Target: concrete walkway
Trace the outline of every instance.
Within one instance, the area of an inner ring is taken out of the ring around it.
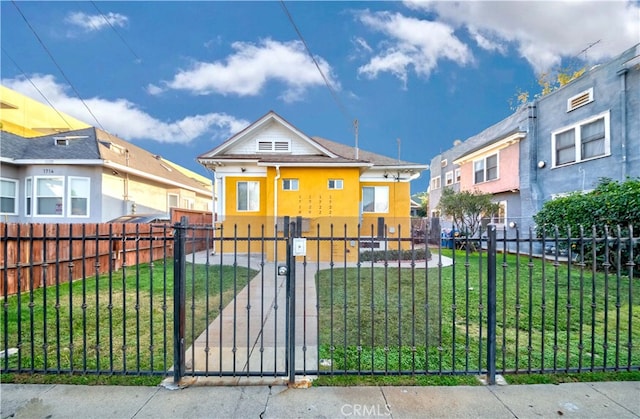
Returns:
[[[276,372],[286,374],[286,276],[277,276],[276,269],[279,263],[267,262],[258,254],[253,255],[239,254],[209,255],[204,251],[185,256],[188,262],[197,264],[224,265],[234,265],[256,269],[260,271],[236,297],[195,341],[186,351],[186,370],[190,371],[209,372],[212,376],[222,372],[233,373],[239,377],[224,377],[220,380],[206,378],[206,382],[219,381],[225,384],[259,383],[264,384],[281,384],[283,379],[274,377]],[[317,349],[317,331],[318,319],[315,277],[318,270],[331,269],[330,263],[309,262],[305,265],[299,261],[296,265],[296,351],[295,367],[297,371],[318,370]],[[434,257],[429,261],[416,261],[415,269],[451,265],[451,259]],[[248,372],[265,372],[268,378],[246,378]],[[390,267],[411,267],[410,261],[389,262]],[[345,267],[344,263],[335,263],[334,268]],[[385,263],[375,262],[373,266],[382,267]],[[363,267],[370,267],[372,262],[362,263]],[[347,263],[347,267],[356,267],[356,263]]]
[[[623,382],[572,383],[556,385],[460,386],[450,387],[314,387],[307,389],[290,389],[285,386],[220,386],[216,387],[198,386],[173,391],[159,387],[97,386],[0,384],[1,401],[0,414],[2,418],[152,418],[156,419],[169,418],[326,418],[359,417],[416,418],[597,418],[640,418],[640,382]]]

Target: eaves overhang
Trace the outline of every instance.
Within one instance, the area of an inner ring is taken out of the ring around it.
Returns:
[[[162,177],[150,174],[140,170],[106,160],[104,162],[104,166],[119,172],[132,174],[150,180],[188,190],[208,196],[213,196],[213,191],[205,188],[198,188]]]
[[[344,167],[372,167],[373,164],[365,162],[343,162],[337,163],[315,162],[258,162],[257,165],[264,167],[273,167],[277,166],[282,167]]]
[[[374,168],[376,169],[388,171],[401,171],[405,172],[410,171],[421,171],[428,170],[429,166],[427,165],[375,165]]]
[[[503,138],[470,151],[454,160],[453,163],[457,165],[461,165],[470,161],[472,161],[485,155],[494,153],[511,145],[519,142],[526,137],[526,132],[521,131],[517,131]]]
[[[98,159],[16,159],[10,161],[17,165],[40,165],[44,164],[51,165],[102,165],[104,160]]]
[[[244,158],[240,159],[234,159],[226,158],[222,159],[210,158],[203,158],[201,157],[197,159],[198,163],[203,165],[218,166],[222,166],[228,164],[239,164],[254,163],[258,163],[261,159],[248,159]]]

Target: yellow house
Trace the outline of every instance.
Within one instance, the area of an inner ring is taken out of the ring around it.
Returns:
[[[427,165],[407,162],[358,149],[325,139],[306,135],[276,113],[271,111],[214,149],[199,156],[198,161],[215,173],[215,189],[218,196],[214,210],[224,236],[233,235],[250,239],[233,242],[237,251],[264,252],[271,260],[277,252],[283,252],[284,247],[263,249],[259,237],[282,237],[284,217],[302,217],[302,236],[321,239],[319,248],[307,248],[307,256],[313,260],[329,260],[334,255],[356,261],[360,244],[381,236],[391,239],[410,235],[410,182],[419,177]],[[223,251],[230,251],[231,243],[223,243]],[[343,239],[333,242],[330,238]]]

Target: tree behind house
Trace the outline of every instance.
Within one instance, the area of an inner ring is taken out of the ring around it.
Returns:
[[[498,212],[499,204],[492,202],[492,195],[483,193],[476,191],[472,192],[468,191],[456,192],[450,188],[444,188],[438,207],[443,214],[452,217],[454,227],[462,234],[471,237],[475,237],[480,230],[482,219],[492,216]]]

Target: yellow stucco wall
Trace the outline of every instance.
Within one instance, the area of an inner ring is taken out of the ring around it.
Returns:
[[[360,183],[360,170],[356,168],[280,168],[280,176],[277,182],[277,195],[274,191],[274,184],[277,174],[276,168],[268,168],[266,177],[225,177],[225,215],[222,234],[226,237],[235,237],[239,239],[223,241],[221,248],[222,252],[257,253],[264,252],[268,260],[283,260],[285,256],[285,242],[274,240],[275,236],[282,238],[283,227],[282,217],[289,216],[293,220],[298,216],[303,218],[303,236],[313,238],[307,249],[307,259],[311,261],[320,260],[325,261],[329,260],[355,262],[358,256],[358,237],[370,237],[372,230],[376,236],[378,217],[383,217],[387,227],[387,237],[393,239],[410,236],[410,192],[408,183],[394,182]],[[387,186],[389,191],[389,208],[387,213],[364,213],[360,220],[360,210],[363,186]],[[255,181],[260,183],[260,207],[258,211],[237,211],[237,185],[238,181]],[[283,190],[283,179],[298,179],[298,191]],[[344,187],[340,190],[328,188],[328,179],[341,179]],[[398,248],[398,242],[393,242],[388,248]],[[401,243],[401,247],[408,248],[410,243]],[[277,214],[274,202],[277,198]]]

